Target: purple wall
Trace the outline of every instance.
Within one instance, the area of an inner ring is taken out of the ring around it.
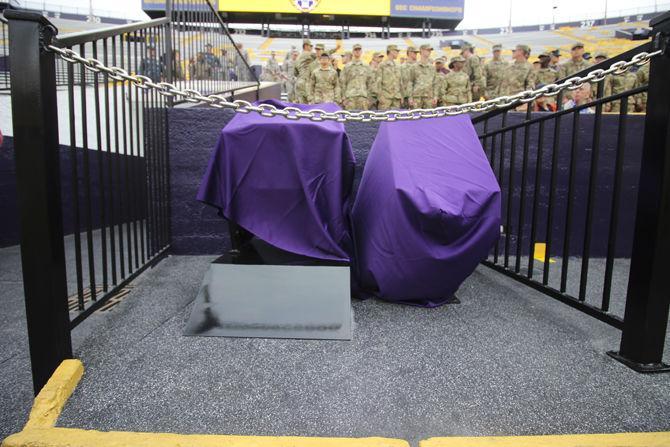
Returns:
[[[169,110],[172,195],[172,246],[174,254],[221,254],[230,247],[226,225],[214,210],[195,201],[196,192],[221,128],[230,120],[232,115],[229,111],[198,108]],[[618,115],[604,115],[602,125],[600,159],[594,202],[594,232],[592,256],[605,256],[611,202],[607,198],[611,195],[618,123]],[[636,201],[641,136],[643,132],[644,115],[628,116],[628,127],[622,183],[622,206],[619,224],[617,256],[629,256],[630,252]],[[577,171],[574,196],[571,254],[580,253],[583,240],[592,140],[593,116],[581,115],[577,153]],[[558,243],[553,254],[562,254],[562,242],[564,233],[567,191],[567,172],[570,162],[570,149],[573,118],[569,116],[562,119],[558,164],[553,237]],[[361,176],[365,160],[376,135],[378,123],[347,123],[346,127],[357,161],[355,191]],[[538,231],[536,241],[545,240],[546,217],[549,188],[551,150],[550,143],[553,139],[553,124],[549,122],[545,130],[545,146],[541,172],[540,199],[537,215]],[[530,232],[530,205],[532,200],[538,137],[537,132],[538,127],[534,125],[529,134],[529,148],[523,250],[527,253],[529,244],[527,239]],[[524,135],[521,129],[517,136],[517,145],[512,193],[513,198],[510,227],[515,234],[519,225],[520,182]],[[505,145],[503,187],[506,197],[509,186],[510,140],[508,135]],[[521,121],[523,114],[510,114],[509,123]],[[506,222],[507,201],[503,200],[503,222]],[[500,152],[498,139],[496,171],[498,171]],[[495,123],[491,122],[488,129],[496,128]],[[509,241],[515,246],[516,242],[514,238]]]

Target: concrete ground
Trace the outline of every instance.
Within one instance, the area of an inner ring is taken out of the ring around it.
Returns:
[[[415,445],[422,438],[449,435],[506,435],[669,430],[670,426],[670,375],[640,375],[607,357],[605,351],[618,348],[619,331],[482,266],[463,285],[457,294],[463,303],[429,310],[374,301],[353,301],[355,328],[352,342],[183,337],[182,332],[203,275],[212,257],[171,256],[138,278],[129,296],[109,312],[94,315],[73,331],[74,354],[85,363],[86,372],[57,425],[90,429],[276,435],[333,436],[383,436],[405,438]],[[0,405],[0,438],[19,430],[26,419],[32,400],[18,252],[18,248],[0,249]]]

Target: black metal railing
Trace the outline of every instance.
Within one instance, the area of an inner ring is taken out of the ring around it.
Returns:
[[[2,13],[0,16],[0,90],[4,90],[9,89],[9,57],[8,34],[8,30],[7,21]]]
[[[167,113],[175,99],[154,89],[141,89],[112,75],[55,57],[48,45],[72,49],[85,58],[91,58],[129,73],[142,74],[157,82],[174,83],[179,89],[195,89],[205,94],[232,96],[242,89],[253,88],[258,92],[259,83],[208,0],[174,0],[163,18],[91,31],[59,35],[57,29],[37,12],[6,10],[9,21],[9,44],[13,62],[10,68],[17,183],[20,207],[21,246],[28,327],[35,391],[41,388],[60,361],[71,356],[70,331],[122,290],[135,277],[160,260],[171,246],[170,194]]]
[[[510,107],[489,112],[473,118],[483,147],[501,187],[502,197],[502,220],[501,235],[484,264],[623,331],[621,352],[613,355],[640,371],[668,370],[662,360],[670,297],[670,289],[662,276],[650,277],[650,272],[670,271],[668,261],[658,254],[659,247],[668,247],[670,184],[670,146],[668,140],[668,111],[670,100],[666,79],[670,78],[669,51],[651,60],[649,83],[606,97],[604,82],[597,83],[595,99],[563,106],[563,93],[557,96],[558,111],[534,113],[529,109],[521,112]],[[654,20],[654,40],[569,77],[586,75],[593,70],[608,67],[619,60],[630,60],[636,53],[666,49],[670,27],[670,12]],[[633,105],[648,90],[647,115],[633,114]],[[647,278],[656,289],[640,282],[641,276]],[[656,198],[652,209],[646,204],[650,196]],[[634,138],[643,134],[644,141]],[[642,264],[651,271],[642,271]],[[637,342],[625,344],[630,338]]]

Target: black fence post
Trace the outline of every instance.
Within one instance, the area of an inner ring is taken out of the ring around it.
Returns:
[[[670,304],[670,259],[667,255],[670,250],[670,82],[670,11],[651,20],[653,40],[652,51],[663,50],[663,54],[652,59],[650,65],[647,111],[645,124],[633,250],[622,337],[619,351],[607,353],[638,372],[657,372],[670,371],[670,366],[662,363],[662,359]]]
[[[6,9],[5,16],[9,21],[11,66],[10,71],[12,91],[11,97],[21,238],[21,252],[29,344],[35,394],[39,391],[63,359],[72,358],[68,305],[60,189],[58,118],[54,53],[45,49],[57,32],[56,28],[40,14]]]

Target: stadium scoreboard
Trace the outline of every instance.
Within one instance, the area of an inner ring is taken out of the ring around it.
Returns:
[[[302,22],[306,19],[312,24],[330,24],[347,22],[352,25],[378,24],[381,18],[388,18],[396,26],[415,26],[425,19],[430,19],[435,25],[454,26],[463,19],[464,7],[464,0],[219,0],[213,2],[213,6],[230,22],[259,21],[264,20],[276,23]],[[143,9],[149,14],[165,10],[165,0],[142,0]]]

